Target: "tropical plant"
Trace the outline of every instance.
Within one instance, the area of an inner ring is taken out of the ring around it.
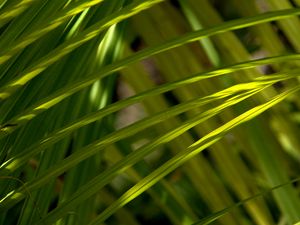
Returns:
[[[155,224],[189,225],[193,224],[256,225],[295,224],[300,221],[299,173],[300,151],[299,131],[300,127],[299,77],[300,25],[300,1],[296,0],[124,0],[0,0],[0,188],[0,224],[7,225],[47,224],[68,225],[124,224],[128,225]]]

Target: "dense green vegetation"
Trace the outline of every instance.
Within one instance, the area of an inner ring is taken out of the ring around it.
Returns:
[[[179,225],[205,224],[240,225],[296,225],[300,220],[299,176],[300,172],[300,103],[299,99],[300,45],[300,0],[44,0],[0,0],[0,224],[7,225],[78,225],[120,225],[170,224]]]

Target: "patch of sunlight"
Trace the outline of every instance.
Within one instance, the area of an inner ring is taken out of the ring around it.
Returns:
[[[79,17],[76,21],[76,22],[72,27],[70,31],[68,33],[66,38],[67,40],[69,39],[76,34],[77,31],[78,33],[79,28],[87,14],[87,12],[90,10],[88,9],[85,10],[81,13]]]
[[[110,20],[105,24],[104,23],[103,27],[107,27],[115,24],[138,13],[139,12],[151,7],[155,4],[159,3],[165,0],[152,0],[147,2],[141,3],[134,7],[129,10],[126,11],[129,11],[125,14],[122,14],[115,17]]]
[[[188,216],[184,216],[182,219],[181,224],[184,225],[189,225],[194,223],[195,222],[191,220]]]
[[[14,169],[19,167],[20,160],[16,159],[12,160],[11,160],[4,164],[4,169],[7,170],[11,171],[15,171],[16,170]],[[5,164],[6,164],[8,163],[8,164],[6,167]]]
[[[69,10],[69,13],[68,11],[67,16],[71,15],[70,16],[77,14],[78,14],[83,11],[82,10],[82,9],[86,9],[85,8],[93,6],[100,3],[104,1],[105,0],[90,0],[90,1],[82,3],[80,6],[78,6],[75,8],[71,10]]]
[[[0,8],[1,8],[7,3],[4,1],[0,3]]]
[[[111,42],[112,43],[115,36],[115,31],[116,25],[114,24],[109,28],[100,44],[99,45],[97,51],[97,60],[99,64],[103,64],[106,55],[109,47]],[[90,101],[99,109],[103,108],[106,102],[106,97],[108,93],[106,90],[102,90],[101,81],[97,81],[92,85],[90,93]],[[100,94],[101,92],[101,99],[99,99]],[[98,101],[100,100],[101,102]]]
[[[300,222],[298,222],[293,225],[300,225]]]
[[[8,97],[9,97],[9,93],[5,92],[1,92],[3,93],[0,93],[0,99],[4,99]]]
[[[85,40],[89,40],[94,37],[98,35],[99,31],[97,30],[95,30],[90,32],[86,34],[85,33],[84,39],[83,37],[81,42],[84,42]],[[67,50],[67,48],[72,49],[74,44],[75,47],[77,44],[78,43],[73,43],[66,47]],[[104,27],[103,25],[102,29]]]
[[[9,8],[12,10],[8,11],[7,11],[1,14],[1,19],[12,17],[16,16],[23,11],[26,6],[26,5],[32,1],[34,0],[30,0],[29,2],[28,0],[28,3],[26,1],[22,2],[21,2],[18,4],[12,7]]]
[[[91,122],[89,121],[91,120],[86,119],[88,120],[82,120],[79,122],[77,122],[67,127],[65,127],[65,128],[58,131],[57,134],[62,134],[72,130],[74,130],[80,127],[82,126],[80,125],[85,125]],[[93,119],[92,121],[94,121]]]
[[[248,83],[235,85],[220,91],[213,94],[211,96],[215,98],[224,98],[231,95],[236,94],[240,92],[250,90],[250,91],[253,90],[253,91],[261,87],[262,85],[261,83],[255,82],[250,82],[252,83]]]
[[[30,120],[36,116],[37,115],[32,113],[30,114],[28,114],[20,117],[16,120],[19,121]]]
[[[9,126],[7,127],[2,127],[0,130],[2,131],[0,132],[5,132],[3,133],[8,132],[13,129],[13,128]]]
[[[195,146],[202,142],[203,140],[207,140],[211,138],[215,138],[221,135],[227,131],[235,127],[240,124],[248,121],[259,115],[268,109],[272,107],[283,100],[290,95],[300,90],[300,86],[296,86],[296,87],[280,94],[275,97],[269,101],[265,103],[255,107],[251,109],[236,117],[230,121],[214,130],[203,138],[191,145],[191,147]]]
[[[81,12],[82,12],[82,8],[76,8],[74,9],[69,11],[67,15],[66,16],[78,14]]]
[[[67,0],[63,8],[64,9],[65,9],[69,6],[72,1],[73,0]]]
[[[25,0],[20,2],[14,7],[17,8],[23,5],[28,4],[37,0]]]
[[[224,95],[224,94],[226,95],[231,94],[238,93],[242,91],[249,90],[253,90],[260,87],[261,85],[261,83],[257,82],[250,82],[252,83],[248,83],[235,85],[224,90],[219,92],[219,94]]]
[[[21,77],[9,85],[9,87],[20,85],[24,85],[29,81],[34,78],[37,74],[41,73],[45,68],[43,67],[39,67],[41,68],[38,68],[33,71],[32,71]]]
[[[23,193],[17,192],[16,194],[14,190],[10,192],[4,197],[0,200],[0,204],[5,201],[6,201],[8,197],[10,199],[14,200],[12,199],[17,199],[23,196]]]
[[[102,26],[102,28],[107,27],[109,27],[125,19],[126,19],[132,15],[134,15],[134,13],[130,13],[132,14],[124,14],[124,15],[122,14],[114,18],[113,18],[107,22]]]
[[[0,64],[2,64],[8,60],[11,56],[9,55],[3,55],[5,56],[1,56],[0,59]]]
[[[212,73],[219,75],[230,73],[235,71],[235,69],[233,68],[223,68],[225,69],[221,69],[214,72]]]
[[[14,192],[14,191],[11,192],[12,194],[9,198],[13,200],[14,199],[18,199],[24,195],[24,194],[19,192],[15,193]],[[9,193],[7,196],[8,196],[11,194]]]
[[[165,0],[152,0],[154,1],[149,1],[142,4],[140,4],[133,9],[133,11],[137,10],[138,11],[149,8],[150,7],[154,4],[157,3],[164,1]]]
[[[96,81],[92,86],[91,88],[90,95],[90,101],[94,103],[96,103],[97,97],[99,95],[100,91],[100,81]]]
[[[64,98],[70,94],[66,93],[64,94],[63,94],[53,99],[42,104],[35,108],[34,109],[35,111],[48,109],[49,108],[58,103],[64,99],[66,99]]]
[[[278,136],[279,134],[279,139],[281,143],[289,154],[290,154],[295,158],[299,160],[300,160],[300,156],[298,150],[293,147],[293,145],[290,140],[286,135],[283,134],[285,133],[279,133]]]
[[[35,36],[38,36],[38,34],[43,33],[48,30],[49,31],[53,30],[54,29],[59,25],[60,25],[60,21],[53,21],[52,24],[50,24],[45,28],[44,29],[37,32],[37,34],[35,33],[37,35],[33,36],[30,40],[29,38],[28,41],[24,43],[24,47],[25,47],[30,43],[31,43],[36,40]]]
[[[108,30],[105,35],[103,39],[99,45],[97,51],[97,55],[100,61],[100,63],[103,63],[108,50],[112,42],[113,44],[114,40],[114,39],[117,34],[116,33],[116,24],[113,24]]]

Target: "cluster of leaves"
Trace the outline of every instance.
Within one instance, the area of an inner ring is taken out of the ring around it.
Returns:
[[[299,90],[300,28],[300,2],[296,0],[228,0],[224,1],[188,0],[0,0],[0,200],[0,224],[36,225],[115,224],[171,224],[180,225],[202,224],[247,225],[296,224],[300,219],[300,202],[298,185],[300,153],[299,126],[300,103],[297,94]]]

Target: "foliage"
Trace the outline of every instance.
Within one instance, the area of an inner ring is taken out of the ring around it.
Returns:
[[[247,225],[298,224],[300,217],[299,179],[300,141],[298,137],[300,126],[299,77],[300,41],[299,1],[277,0],[213,0],[39,0],[0,0],[0,162],[0,225],[50,224],[64,225],[91,224],[170,224],[181,225],[202,224]]]

